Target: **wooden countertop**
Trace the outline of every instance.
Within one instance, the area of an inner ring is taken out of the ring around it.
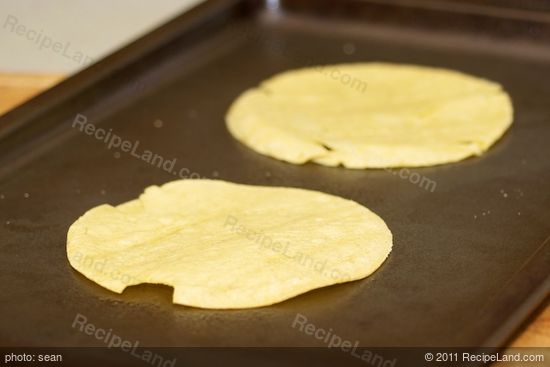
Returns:
[[[0,73],[0,115],[2,115],[9,110],[42,91],[56,84],[64,78],[64,75],[60,74],[22,74]]]
[[[61,81],[65,76],[61,74],[22,74],[0,73],[0,115],[4,114],[8,110],[22,103],[31,97]],[[538,315],[519,335],[510,345],[512,347],[550,347],[550,304],[547,304]]]

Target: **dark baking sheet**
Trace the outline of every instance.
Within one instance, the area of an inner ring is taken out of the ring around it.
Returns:
[[[493,13],[435,9],[400,1],[396,6],[376,1],[266,1],[209,1],[4,116],[0,121],[0,278],[1,345],[16,346],[103,346],[102,342],[71,327],[77,313],[144,346],[324,346],[320,341],[290,327],[297,312],[324,329],[332,328],[342,337],[365,346],[502,346],[549,292],[550,153],[550,50],[547,37],[550,19],[540,12],[534,19]],[[361,202],[384,218],[394,234],[394,249],[388,260],[375,274],[361,281],[320,289],[270,307],[227,311],[202,310],[170,304],[170,288],[147,285],[132,287],[120,295],[104,290],[71,269],[66,259],[65,246],[67,227],[87,210],[102,203],[118,204],[138,196],[144,187],[178,178],[127,153],[110,149],[102,142],[71,127],[75,115],[84,114],[89,121],[166,158],[177,158],[176,168],[197,176],[250,184],[299,187],[327,192]],[[412,170],[437,183],[433,192],[385,170],[348,170],[314,165],[294,166],[257,154],[233,140],[224,127],[224,114],[235,96],[278,71],[314,64],[378,60],[452,68],[500,82],[513,97],[516,121],[509,132],[484,156],[449,165]]]

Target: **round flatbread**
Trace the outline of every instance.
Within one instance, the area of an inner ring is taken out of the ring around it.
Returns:
[[[67,254],[70,264],[86,277],[114,292],[121,293],[127,286],[144,283],[166,284],[174,288],[173,301],[179,304],[207,308],[242,308],[264,306],[279,302],[316,288],[363,278],[375,271],[385,260],[392,248],[392,234],[382,219],[364,207],[355,202],[319,192],[293,188],[251,186],[212,180],[179,180],[160,186],[149,186],[139,198],[117,206],[101,205],[88,211],[71,226],[68,233]]]
[[[226,117],[228,129],[234,137],[257,152],[295,164],[301,164],[311,161],[329,166],[343,165],[348,168],[375,168],[428,166],[458,161],[468,157],[480,155],[499,139],[512,123],[513,111],[510,98],[499,84],[452,70],[417,66],[382,63],[358,63],[299,69],[281,73],[261,83],[259,87],[245,91],[231,106]]]

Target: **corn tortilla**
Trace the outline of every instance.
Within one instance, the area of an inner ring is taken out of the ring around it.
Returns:
[[[149,186],[139,198],[117,206],[101,205],[89,210],[69,227],[67,243],[67,255],[71,266],[95,283],[120,294],[127,286],[144,283],[164,284],[174,287],[173,302],[184,305],[217,309],[243,308],[264,306],[279,302],[316,288],[363,278],[374,272],[389,255],[392,245],[392,234],[382,219],[366,208],[353,201],[315,191],[293,188],[251,186],[215,180],[178,180],[159,186]]]
[[[429,166],[459,161],[472,156],[479,156],[498,140],[512,123],[513,110],[510,98],[500,85],[494,82],[451,70],[419,66],[384,63],[357,63],[298,69],[278,74],[241,94],[231,106],[226,117],[227,130],[238,140],[256,152],[294,164],[303,164],[310,161],[329,166],[342,166],[352,169]],[[348,80],[361,81],[366,88],[355,88]]]

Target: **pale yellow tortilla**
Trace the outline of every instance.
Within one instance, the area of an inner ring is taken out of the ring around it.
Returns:
[[[263,306],[279,302],[316,288],[363,278],[374,272],[385,260],[392,248],[392,234],[382,219],[366,208],[352,201],[319,192],[293,188],[251,186],[213,180],[179,180],[160,186],[149,186],[139,198],[117,206],[102,205],[89,210],[69,228],[67,244],[67,253],[70,264],[88,278],[110,290],[120,293],[128,286],[143,283],[165,284],[174,287],[173,301],[179,304],[207,308],[243,308]]]
[[[311,161],[330,166],[342,165],[348,168],[375,168],[428,166],[458,161],[468,157],[480,155],[499,139],[512,123],[513,111],[510,98],[499,84],[452,70],[417,66],[382,63],[359,63],[293,70],[279,74],[265,81],[258,87],[246,91],[233,103],[226,117],[228,129],[234,137],[257,152],[295,164],[301,164]]]

